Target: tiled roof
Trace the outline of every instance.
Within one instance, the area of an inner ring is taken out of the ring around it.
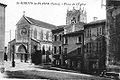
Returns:
[[[75,36],[83,33],[85,31],[83,30],[78,30],[80,31],[71,32],[63,35],[63,37],[68,36]]]
[[[92,25],[105,24],[106,23],[106,19],[102,20],[93,21],[84,25],[84,28],[88,27]],[[93,27],[95,27],[94,25]]]
[[[102,20],[93,21],[87,24],[96,24],[106,22],[106,19]]]
[[[112,5],[116,6],[120,6],[120,0],[109,0],[111,1],[107,2],[108,6]]]
[[[65,28],[67,28],[73,25],[78,26],[83,25],[83,26],[87,23],[82,22],[78,22],[78,23],[66,25]]]
[[[36,20],[32,18],[28,17],[25,16],[26,19],[27,17],[28,22],[32,22],[30,23],[44,28],[50,29],[53,29],[58,28],[56,26],[42,21]]]
[[[64,31],[64,27],[67,25],[60,25],[62,26],[57,26],[57,29],[52,30],[53,35],[54,33],[58,33],[62,31]]]
[[[13,42],[14,44],[15,40],[14,38],[13,40],[12,40],[8,42],[9,44]]]
[[[67,25],[61,25],[56,27],[59,29],[60,28],[63,28]]]
[[[1,3],[0,4],[1,5],[6,7],[8,5]]]

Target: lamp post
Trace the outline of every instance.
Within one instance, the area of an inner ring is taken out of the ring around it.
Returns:
[[[12,59],[12,67],[15,67],[14,55],[15,53],[15,46],[13,44],[12,49],[13,47]]]
[[[33,30],[29,29],[29,33],[28,42],[28,47],[30,58],[30,64],[32,64],[32,57],[31,50],[32,44],[31,43],[32,35],[32,31]]]
[[[10,43],[9,44],[9,59],[11,62],[11,30],[7,31],[4,32],[9,33],[10,42],[9,40]]]

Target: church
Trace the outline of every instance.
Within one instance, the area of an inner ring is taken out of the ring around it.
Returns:
[[[48,51],[52,52],[52,30],[56,28],[56,26],[48,23],[33,19],[33,18],[28,17],[24,15],[23,15],[16,25],[15,38],[15,39],[9,42],[9,56],[10,60],[11,60],[13,56],[11,55],[14,54],[14,56],[15,60],[23,62],[28,62],[30,61],[31,63],[31,56],[34,51],[35,46],[37,49],[38,50],[42,50],[44,49],[46,51],[50,50]],[[43,53],[42,58],[45,58],[45,54],[44,55]],[[51,56],[53,55],[48,55]]]

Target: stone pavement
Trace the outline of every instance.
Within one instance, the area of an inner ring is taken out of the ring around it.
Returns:
[[[18,62],[14,63],[16,64],[15,67],[11,67],[11,62],[5,62],[5,73],[0,77],[9,78],[15,78],[30,79],[28,78],[33,79],[54,79],[52,80],[56,79],[54,80],[63,79],[73,79],[77,80],[75,79],[80,80],[109,80],[111,79],[107,79],[103,78],[90,75],[83,74],[71,72],[67,71],[67,72],[62,69],[60,70],[60,68],[56,68],[59,69],[59,71],[55,70],[52,70],[42,69],[42,66],[38,66],[28,63],[24,63]]]

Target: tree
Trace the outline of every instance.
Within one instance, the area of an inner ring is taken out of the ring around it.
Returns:
[[[37,50],[37,46],[34,46],[35,51],[32,53],[32,63],[37,64],[35,65],[41,64],[42,54],[41,55],[41,50]]]

